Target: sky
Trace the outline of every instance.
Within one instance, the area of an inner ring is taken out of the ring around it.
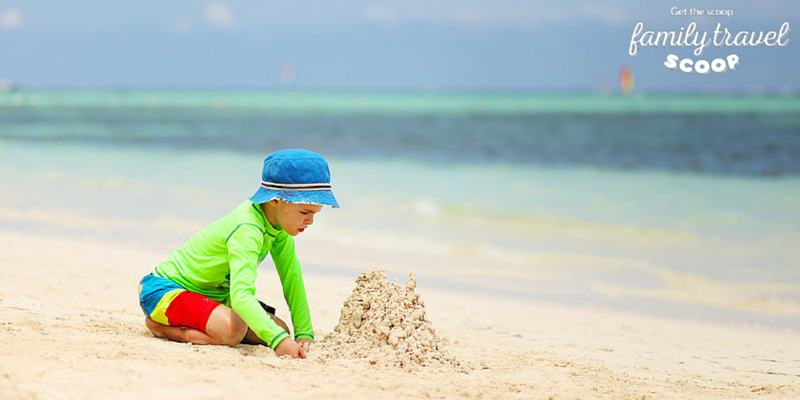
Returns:
[[[620,66],[629,65],[634,74],[636,92],[668,91],[757,92],[799,93],[800,37],[800,2],[789,0],[723,0],[665,1],[581,0],[556,2],[548,0],[390,0],[378,2],[361,0],[317,1],[138,1],[134,2],[30,0],[26,1],[0,1],[0,81],[10,82],[19,90],[55,88],[130,89],[226,89],[249,90],[273,89],[292,85],[299,90],[366,90],[592,92],[618,87]],[[717,24],[735,34],[744,31],[777,35],[785,22],[790,29],[779,46],[709,46],[701,56],[693,55],[694,46],[639,46],[636,57],[629,55],[633,35],[638,22],[643,23],[644,31],[680,32],[694,22],[698,33],[712,36]],[[734,53],[740,62],[724,72],[690,73],[664,66],[669,54],[692,61],[724,59]],[[733,11],[731,16],[672,15],[677,11],[695,9]]]

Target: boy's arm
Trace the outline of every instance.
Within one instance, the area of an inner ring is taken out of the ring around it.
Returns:
[[[274,350],[282,340],[290,336],[268,316],[258,302],[255,296],[256,288],[255,289],[256,269],[258,264],[260,249],[264,239],[263,234],[255,225],[241,224],[231,233],[226,241],[230,271],[230,298],[231,306],[257,336],[264,341]]]
[[[289,307],[296,340],[304,338],[314,340],[313,327],[306,292],[299,261],[296,255],[293,238],[284,232],[276,237],[273,243],[271,254],[283,287],[284,297]]]

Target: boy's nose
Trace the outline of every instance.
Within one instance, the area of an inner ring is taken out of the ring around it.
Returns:
[[[307,226],[308,225],[312,225],[314,221],[314,217],[315,216],[311,215],[307,217],[305,222]]]

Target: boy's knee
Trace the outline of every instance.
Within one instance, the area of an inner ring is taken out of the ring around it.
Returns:
[[[227,309],[228,312],[213,313],[207,326],[207,334],[213,337],[217,344],[223,345],[234,346],[240,343],[245,336],[248,330],[248,326],[236,313],[229,309]]]
[[[236,315],[230,318],[228,329],[225,330],[219,339],[222,345],[235,346],[242,341],[247,333],[248,327],[244,321]]]

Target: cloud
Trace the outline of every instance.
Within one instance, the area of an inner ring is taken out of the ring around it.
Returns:
[[[12,8],[1,14],[0,15],[0,28],[7,30],[16,29],[22,25],[22,14],[18,9]]]
[[[228,6],[222,3],[212,3],[205,8],[203,16],[206,22],[216,27],[226,29],[234,28],[236,24],[234,16],[228,7]]]

